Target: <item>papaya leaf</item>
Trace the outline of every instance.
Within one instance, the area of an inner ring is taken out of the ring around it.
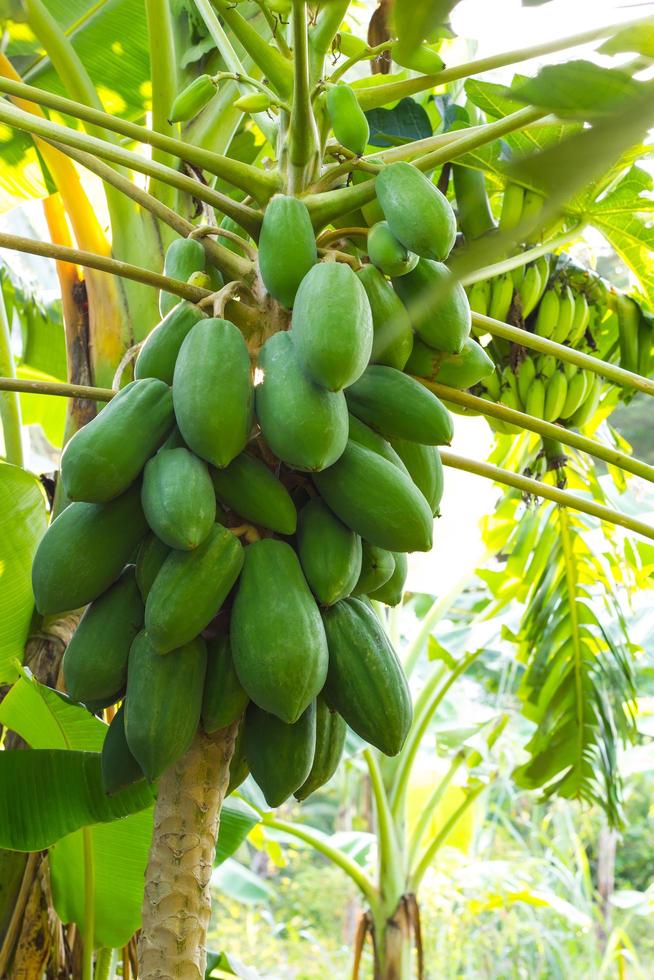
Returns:
[[[579,119],[583,121],[616,112],[631,101],[640,98],[645,94],[646,86],[619,69],[604,68],[592,62],[580,60],[544,66],[535,77],[514,81],[509,93],[518,101],[544,108],[556,113],[560,117]]]
[[[598,49],[600,53],[609,55],[626,52],[637,53],[649,58],[654,58],[654,23],[644,23],[627,27],[619,31],[612,37],[605,41]]]
[[[365,114],[370,126],[369,144],[373,146],[384,147],[399,145],[432,136],[432,129],[428,115],[424,108],[411,98],[404,98],[392,109],[379,108],[371,110]]]

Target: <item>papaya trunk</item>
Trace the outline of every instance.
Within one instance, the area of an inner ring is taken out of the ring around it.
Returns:
[[[412,935],[411,920],[407,902],[404,896],[391,916],[376,921],[374,936],[374,980],[411,980],[411,947]]]
[[[139,942],[139,980],[204,980],[206,965],[206,936],[211,906],[209,886],[213,863],[221,807],[228,785],[229,771],[238,725],[234,724],[210,736],[199,733],[187,753],[167,770],[160,780],[154,818],[154,831],[146,873],[141,935]]]

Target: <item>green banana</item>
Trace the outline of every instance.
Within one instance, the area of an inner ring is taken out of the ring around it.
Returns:
[[[501,387],[500,378],[497,369],[490,375],[483,380],[483,385],[491,400],[497,401],[500,399]]]
[[[535,333],[546,338],[551,338],[558,322],[560,305],[559,297],[556,291],[552,288],[548,288],[543,295],[539,305],[534,326]]]
[[[575,347],[581,341],[585,334],[589,324],[590,316],[590,308],[586,296],[580,292],[575,295],[574,302],[574,312],[572,326],[568,338],[568,343],[571,347]]]
[[[491,295],[491,281],[486,279],[478,281],[472,285],[468,293],[468,297],[471,311],[483,315],[488,315]]]
[[[502,231],[510,231],[520,223],[524,200],[524,189],[519,185],[512,183],[507,183],[504,192],[500,217],[499,226]]]
[[[602,381],[600,377],[593,373],[591,378],[588,377],[592,372],[586,372],[587,378],[587,389],[582,403],[574,414],[569,418],[569,424],[577,427],[581,427],[587,423],[595,413],[600,399],[602,385]]]
[[[557,370],[548,381],[546,387],[544,412],[543,417],[545,421],[553,422],[560,417],[566,399],[568,384],[567,380],[563,371]]]
[[[544,287],[542,276],[538,263],[531,263],[525,270],[524,276],[518,288],[521,302],[521,311],[523,319],[527,318],[535,308],[541,297]]]
[[[509,314],[513,297],[513,281],[510,273],[505,273],[494,278],[491,285],[491,296],[488,313],[491,318],[504,322]]]
[[[556,358],[552,355],[539,355],[536,362],[537,374],[545,379],[551,378],[557,366]]]
[[[587,378],[584,371],[577,371],[572,377],[568,379],[568,387],[564,404],[559,417],[566,421],[571,418],[584,401],[587,389]]]
[[[525,241],[529,244],[534,244],[540,240],[541,236],[541,223],[539,219],[544,205],[544,198],[539,194],[530,190],[525,190],[523,200],[523,204],[520,219],[520,225],[525,224],[530,229],[525,237]]]
[[[541,377],[536,376],[530,387],[525,404],[526,414],[538,419],[543,419],[545,406],[545,383]]]
[[[532,357],[527,356],[521,363],[518,369],[517,375],[518,391],[522,404],[526,405],[530,388],[536,376],[536,364]]]
[[[559,291],[559,311],[557,323],[551,337],[554,342],[563,343],[567,340],[570,334],[573,322],[575,307],[574,295],[568,285],[564,284]]]
[[[510,271],[514,286],[514,289],[519,290],[524,278],[526,270],[525,265],[521,265]]]
[[[618,295],[616,299],[619,328],[620,364],[623,369],[636,373],[638,369],[638,337],[640,313],[638,305],[629,297],[624,295]]]

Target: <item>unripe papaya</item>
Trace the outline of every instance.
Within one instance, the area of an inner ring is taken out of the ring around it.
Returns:
[[[136,580],[143,602],[144,602],[160,569],[170,552],[170,548],[153,533],[149,533],[144,539],[139,547],[136,560]]]
[[[453,281],[447,267],[437,262],[422,260],[412,272],[393,281],[395,288],[406,307],[414,330],[424,342],[435,349],[454,354],[460,352],[469,336],[471,327],[471,313],[467,296],[460,283]]]
[[[163,442],[174,424],[173,403],[169,387],[157,379],[145,379],[130,383],[115,396],[92,421],[76,432],[65,448],[61,462],[61,472],[64,489],[69,499],[98,503],[106,502],[120,495],[132,484],[150,457]]]
[[[428,259],[443,261],[449,254],[456,240],[456,219],[453,210],[445,197],[432,182],[413,165],[403,160],[386,165],[376,176],[376,189],[377,197],[392,233],[408,250]]]
[[[391,577],[395,569],[395,561],[392,552],[386,550],[370,544],[364,541],[362,545],[362,562],[361,573],[355,587],[352,591],[352,595],[366,595],[382,587]]]
[[[134,378],[139,379],[153,377],[161,380],[172,386],[175,364],[182,344],[192,327],[205,316],[199,307],[183,300],[173,308],[170,312],[149,334],[140,350],[134,366]]]
[[[255,704],[289,724],[296,722],[322,688],[326,675],[328,658],[326,640],[317,605],[302,572],[298,558],[292,548],[284,542],[269,538],[255,542],[247,547],[244,567],[232,608],[230,635],[234,665],[241,684]]]
[[[202,710],[202,724],[205,731],[210,734],[230,725],[242,717],[249,700],[240,683],[234,667],[228,631],[223,631],[207,643],[208,659],[204,690]]]
[[[235,742],[233,755],[230,762],[229,773],[229,782],[226,795],[230,795],[242,784],[249,774],[249,766],[245,753],[244,741],[245,725],[244,719],[239,726]]]
[[[335,711],[331,710],[322,697],[318,697],[316,704],[316,738],[315,751],[312,765],[309,775],[300,788],[296,790],[294,794],[297,800],[302,801],[327,783],[332,777],[336,771],[342,756],[347,728],[343,718]]]
[[[202,74],[196,78],[177,95],[171,107],[169,119],[170,123],[184,122],[190,120],[196,115],[213,99],[217,91],[217,85],[208,74]]]
[[[395,552],[393,556],[395,560],[395,565],[393,573],[387,581],[379,588],[369,594],[369,598],[386,604],[390,606],[395,606],[401,603],[408,570],[407,554]]]
[[[117,581],[105,592],[88,606],[64,654],[63,669],[67,692],[73,700],[83,702],[104,700],[113,696],[124,688],[127,675],[127,662],[132,642],[142,628],[144,612],[143,603],[136,581],[134,566],[128,566]]]
[[[279,332],[270,337],[260,351],[258,364],[261,374],[261,382],[255,387],[255,400],[256,414],[265,439],[272,452],[286,464],[302,470],[321,470],[335,462],[343,452],[347,441],[348,423],[347,406],[343,392],[329,392],[306,377],[300,365],[291,336],[288,332]]]
[[[262,92],[253,92],[242,96],[235,100],[233,107],[238,109],[243,112],[254,113],[265,111],[270,108],[273,103],[270,97]]]
[[[371,263],[387,276],[400,277],[411,271],[419,261],[419,257],[414,253],[408,251],[391,232],[387,221],[379,221],[368,232],[367,247],[368,253]]]
[[[296,547],[305,577],[319,603],[329,605],[349,595],[359,579],[362,561],[362,545],[360,537],[343,524],[319,498],[315,497],[302,508],[299,517]]]
[[[460,390],[470,388],[494,372],[494,363],[480,344],[472,338],[468,338],[459,354],[446,354],[429,347],[420,340],[416,340],[406,366],[407,373],[423,377]]]
[[[360,106],[353,90],[346,84],[340,84],[329,88],[326,101],[328,115],[336,140],[344,147],[359,156],[363,154],[369,140],[370,132],[368,121]]]
[[[244,449],[253,423],[253,399],[249,353],[245,340],[236,326],[225,319],[211,318],[197,323],[184,340],[176,363],[173,384],[173,401],[178,426],[186,443],[195,453],[218,467],[224,467]]]
[[[361,210],[366,224],[371,227],[377,222],[384,220],[384,214],[375,196],[372,201],[362,206]],[[359,184],[374,180],[374,176],[364,171],[358,170],[352,171],[352,182],[355,186]]]
[[[356,443],[383,457],[404,472],[408,472],[402,460],[389,441],[351,414],[349,418],[349,439]]]
[[[215,523],[216,503],[212,481],[206,463],[184,447],[160,452],[146,463],[141,493],[142,504],[148,524],[158,537],[169,547],[184,550],[196,548],[207,536]]]
[[[244,739],[245,752],[252,775],[262,791],[269,806],[276,807],[280,805],[302,786],[310,774],[315,753],[316,741],[316,702],[312,702],[294,724],[289,724],[253,705],[248,708],[245,724]]]
[[[178,238],[171,243],[166,252],[164,263],[164,276],[186,282],[194,272],[205,271],[205,251],[199,240],[191,238]],[[159,295],[159,309],[162,317],[166,317],[180,301],[179,297],[173,294],[162,290]]]
[[[145,775],[128,747],[125,731],[125,704],[123,702],[114,716],[106,732],[101,751],[101,762],[102,780],[104,791],[111,796],[123,789],[145,779]]]
[[[419,382],[396,369],[380,365],[371,365],[360,379],[347,390],[346,396],[350,412],[388,437],[396,437],[431,445],[450,444],[453,434],[452,419],[440,400]]]
[[[173,550],[165,560],[147,596],[145,612],[145,627],[154,648],[160,653],[167,653],[189,642],[202,631],[217,614],[239,575],[244,561],[243,549],[238,538],[220,524],[214,524],[210,533],[198,547],[189,552]]]
[[[412,480],[428,502],[434,516],[438,515],[444,487],[444,478],[442,461],[437,448],[402,439],[394,439],[392,443],[394,449],[405,466]]]
[[[428,503],[407,474],[377,454],[351,441],[339,461],[327,470],[314,475],[313,479],[321,495],[331,509],[345,524],[372,544],[393,551],[429,551],[432,543],[433,517]]]
[[[374,265],[366,264],[357,274],[365,289],[370,305],[373,321],[373,341],[370,359],[372,363],[382,364],[402,370],[406,363],[414,343],[413,332],[407,311],[391,285]]]
[[[136,638],[130,651],[128,667],[128,698],[126,704],[125,729],[127,745],[148,779],[152,781],[187,751],[197,731],[200,719],[207,658],[206,646],[202,637],[197,637],[175,651],[173,655],[165,657],[159,656],[146,632],[141,632]]]
[[[271,530],[283,535],[291,535],[295,532],[297,521],[297,512],[292,499],[283,484],[263,462],[247,453],[242,453],[222,470],[212,469],[212,479],[216,494],[220,500],[246,521]]]
[[[329,646],[329,671],[324,693],[327,703],[341,714],[348,725],[362,738],[388,756],[395,755],[401,750],[409,730],[412,718],[411,698],[401,666],[386,634],[375,613],[361,600],[351,598],[343,600],[322,613]]]
[[[291,336],[296,348],[298,358],[306,374],[315,382],[332,391],[338,390],[351,384],[362,374],[370,358],[373,339],[373,325],[371,308],[363,285],[347,264],[335,262],[323,262],[313,267],[302,281],[296,295],[293,312]]]
[[[106,504],[72,503],[53,521],[38,546],[32,566],[32,584],[37,609],[43,616],[80,608],[100,596],[117,578],[147,531],[147,524],[141,507],[139,487],[133,486],[127,492]]]
[[[317,261],[317,247],[312,222],[306,205],[297,198],[279,194],[270,199],[264,213],[259,242],[259,266],[262,280],[268,292],[285,307],[292,308],[299,285],[311,268]]]

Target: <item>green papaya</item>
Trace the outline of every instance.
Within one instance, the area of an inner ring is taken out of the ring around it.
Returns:
[[[217,467],[224,467],[244,449],[253,424],[252,389],[249,352],[245,340],[236,326],[225,319],[209,318],[197,323],[184,340],[176,363],[173,382],[173,401],[178,426],[185,441],[191,450]]]
[[[291,535],[295,532],[297,520],[296,508],[290,495],[284,486],[264,462],[247,453],[242,453],[222,470],[212,470],[213,485],[218,499],[245,520],[283,535]]]
[[[80,608],[100,596],[117,578],[148,530],[141,506],[139,487],[133,486],[127,492],[106,504],[72,503],[54,520],[39,543],[32,566],[32,584],[37,609],[43,616]]]
[[[382,364],[402,370],[407,362],[413,346],[414,340],[413,330],[406,309],[391,285],[374,265],[368,263],[360,269],[357,274],[364,287],[370,304],[373,321],[373,341],[370,359],[372,363]]]
[[[304,575],[318,602],[324,605],[330,605],[351,593],[359,578],[362,561],[362,545],[360,537],[343,524],[319,498],[315,496],[302,509],[299,516],[296,547]]]
[[[108,795],[112,795],[127,787],[143,780],[145,776],[137,761],[130,751],[125,734],[125,705],[123,702],[114,716],[106,732],[101,751],[101,767],[103,788]]]
[[[387,604],[385,605],[394,606],[401,604],[404,587],[408,572],[408,560],[406,554],[397,552],[392,554],[395,561],[394,570],[389,579],[380,587],[374,591],[369,593],[369,598]]]
[[[64,654],[63,667],[66,690],[73,700],[82,702],[97,701],[112,697],[125,686],[129,650],[136,635],[142,629],[144,612],[143,603],[136,581],[134,566],[128,566],[114,584],[88,606]]]
[[[164,262],[164,276],[186,282],[194,272],[205,271],[205,252],[200,240],[189,238],[178,238],[171,243],[166,252]],[[162,317],[166,317],[180,301],[179,297],[173,294],[162,290],[159,295],[159,310]]]
[[[187,448],[182,436],[177,426],[175,425],[158,451],[159,454],[169,450],[183,448]]]
[[[315,751],[312,765],[309,775],[300,788],[296,790],[294,794],[297,800],[301,801],[305,799],[328,782],[336,772],[343,753],[347,727],[342,717],[336,712],[331,710],[323,698],[319,697],[316,703],[316,736]]]
[[[405,369],[407,373],[431,380],[461,390],[472,387],[493,373],[495,365],[482,346],[474,339],[468,338],[459,354],[446,354],[429,347],[420,340],[415,341],[411,355],[408,360]]]
[[[346,401],[343,392],[329,392],[306,377],[299,363],[289,332],[278,332],[268,339],[259,353],[259,371],[262,379],[255,389],[255,409],[265,440],[275,456],[296,469],[311,471],[324,469],[340,457],[347,442],[348,418]]]
[[[407,470],[403,462],[389,441],[350,413],[349,420],[349,438],[354,442],[378,454],[406,473]]]
[[[371,227],[377,222],[384,220],[384,214],[375,196],[372,201],[362,206],[361,210],[366,224]],[[374,180],[374,176],[367,172],[362,170],[354,170],[352,173],[352,184],[356,185]],[[371,160],[369,162],[380,162]]]
[[[292,308],[298,288],[302,280],[317,261],[317,246],[311,218],[305,204],[297,198],[279,194],[271,198],[264,213],[259,242],[259,267],[262,280],[268,292],[286,308]]]
[[[336,391],[351,384],[361,375],[369,361],[373,343],[373,325],[371,308],[363,285],[347,264],[336,262],[323,262],[314,266],[303,279],[298,289],[293,310],[291,336],[300,362],[306,374],[315,382],[331,391]]]
[[[336,140],[344,147],[359,156],[363,154],[366,148],[370,134],[369,124],[353,90],[346,84],[334,85],[328,89],[326,101],[328,115]]]
[[[206,316],[199,307],[186,301],[182,301],[176,305],[166,317],[149,333],[140,350],[134,365],[134,378],[139,379],[154,377],[172,386],[175,365],[182,343],[195,324]]]
[[[240,226],[234,219],[228,216],[224,216],[220,223],[220,228],[237,236],[246,243],[251,245],[252,241],[247,231]],[[233,252],[245,257],[245,251],[238,241],[224,235],[219,238],[221,245]]]
[[[371,365],[364,374],[346,393],[348,407],[351,413],[389,438],[396,437],[431,445],[449,444],[453,436],[452,418],[439,399],[422,384],[396,369],[380,365]]]
[[[448,256],[455,243],[457,230],[455,213],[446,198],[431,181],[413,165],[403,160],[386,165],[376,176],[375,183],[377,198],[393,235],[409,250],[424,258],[442,261]]]
[[[208,658],[202,709],[202,724],[205,731],[210,734],[231,725],[243,715],[249,700],[239,681],[234,667],[228,631],[223,631],[207,643]]]
[[[245,562],[232,608],[230,634],[234,666],[242,686],[255,704],[289,724],[295,723],[321,689],[325,680],[328,656],[325,635],[317,605],[304,577],[298,558],[293,549],[284,542],[268,537],[246,547]]]
[[[412,272],[394,280],[394,286],[407,309],[413,328],[423,342],[431,347],[446,353],[456,354],[460,353],[471,331],[471,315],[469,301],[461,284],[453,281],[447,267],[437,262],[421,260]]]
[[[370,543],[391,551],[429,551],[432,545],[433,517],[428,503],[407,474],[377,454],[351,441],[339,461],[327,470],[313,476],[317,489],[332,511],[349,527]]]
[[[154,648],[147,633],[141,632],[135,639],[130,652],[128,666],[128,697],[126,703],[125,730],[128,747],[148,779],[152,781],[188,750],[199,727],[207,659],[206,644],[199,636],[179,648],[170,656],[162,657]]]
[[[411,271],[418,264],[419,256],[407,250],[392,233],[387,221],[379,221],[368,232],[367,247],[368,255],[372,264],[386,276],[400,277]]]
[[[208,535],[215,523],[216,503],[212,480],[206,463],[184,447],[157,453],[145,466],[141,495],[143,509],[149,525],[156,535],[169,547],[184,550],[191,550],[197,547]]]
[[[438,515],[444,487],[443,465],[437,447],[424,445],[406,440],[394,439],[392,445],[404,464],[412,480],[428,502],[434,516]]]
[[[144,602],[161,567],[170,553],[170,548],[153,533],[149,533],[143,540],[138,550],[136,561],[136,580],[143,602]]]
[[[76,432],[65,448],[61,460],[61,477],[66,495],[71,500],[104,503],[120,495],[134,482],[149,458],[163,442],[174,424],[173,403],[169,387],[157,379],[146,379],[132,382],[119,392],[93,420]]]
[[[294,723],[290,724],[252,704],[248,709],[245,722],[244,747],[251,774],[261,789],[269,806],[278,807],[305,783],[311,771],[316,745],[316,709],[314,700]]]
[[[170,110],[169,123],[185,122],[192,119],[213,99],[217,92],[217,83],[207,74],[201,74],[195,78],[182,90],[178,93],[173,102]]]
[[[173,550],[165,560],[148,594],[145,609],[145,627],[154,648],[160,653],[166,653],[189,642],[202,631],[217,614],[239,575],[244,561],[243,548],[238,538],[220,524],[215,524],[207,537],[197,548],[189,552]]]
[[[351,594],[358,595],[366,595],[375,591],[383,586],[391,577],[395,569],[395,560],[392,552],[386,550],[370,544],[366,540],[362,544],[362,564],[360,576]]]
[[[229,775],[229,782],[226,794],[227,796],[234,792],[245,780],[249,774],[249,767],[245,753],[244,741],[245,723],[243,719],[239,726],[235,742],[234,751],[230,762]]]
[[[385,754],[391,756],[395,755],[401,750],[411,725],[412,709],[410,694],[401,666],[386,633],[374,612],[361,600],[348,598],[322,612],[329,646],[329,670],[324,692],[327,703],[341,714],[347,724],[362,738]]]

